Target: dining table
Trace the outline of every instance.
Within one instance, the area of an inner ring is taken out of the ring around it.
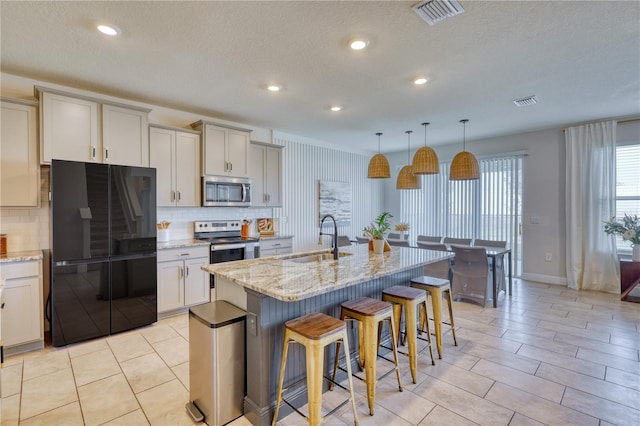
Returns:
[[[470,246],[473,247],[481,247],[485,248],[488,259],[490,259],[491,263],[493,296],[493,307],[497,309],[497,277],[496,273],[497,265],[497,259],[502,260],[504,265],[504,256],[508,255],[508,278],[509,278],[507,295],[512,295],[512,250],[507,247],[503,248],[501,247],[479,246]],[[413,241],[389,239],[387,241],[392,245],[396,243],[408,244],[408,247],[414,248],[427,249],[427,248],[419,246]],[[448,251],[452,251],[451,245],[445,244]]]

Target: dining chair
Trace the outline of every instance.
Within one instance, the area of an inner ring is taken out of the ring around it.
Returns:
[[[456,244],[454,245],[470,246],[471,244],[472,239],[462,238],[457,238],[445,237],[443,241],[443,244],[450,245]]]
[[[496,263],[496,284],[498,291],[505,290],[506,276],[504,265],[504,261],[503,257],[495,257],[494,259]],[[507,241],[493,240],[475,239],[473,245],[477,247],[500,248],[506,248],[507,244]]]
[[[364,237],[360,237],[356,236],[355,239],[358,245],[359,244],[368,244],[369,240],[369,239]]]
[[[489,275],[489,268],[486,250],[484,247],[472,247],[452,245],[451,248],[455,255],[455,265],[453,269],[452,292],[452,296],[453,300],[471,301],[478,304],[483,307],[492,297],[491,281]]]
[[[443,260],[428,264],[424,266],[424,275],[429,276],[442,279],[451,280],[451,264],[450,259]],[[447,247],[443,244],[430,243],[426,243],[421,241],[417,241],[418,247],[422,249],[434,250],[443,251],[447,251]]]
[[[408,238],[408,234],[393,233],[389,233],[388,235],[388,239],[401,240],[407,240]]]
[[[389,245],[393,246],[410,247],[408,240],[398,239],[389,239],[386,241],[390,244]]]
[[[339,235],[338,237],[338,241],[337,243],[338,247],[347,246],[351,245],[351,241],[349,237],[344,235]]]
[[[441,243],[442,239],[442,237],[438,236],[432,236],[418,235],[417,240],[417,242],[422,242],[437,243]]]

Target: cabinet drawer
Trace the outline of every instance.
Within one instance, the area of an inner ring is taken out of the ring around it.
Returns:
[[[288,247],[292,247],[292,238],[284,238],[280,239],[276,239],[260,240],[260,250],[262,251],[266,250],[283,248]]]
[[[39,261],[31,261],[27,262],[9,263],[4,263],[0,264],[0,279],[13,279],[17,278],[35,276],[39,276],[41,271],[40,272]]]
[[[167,249],[159,250],[157,256],[157,261],[162,262],[178,260],[182,259],[204,257],[208,259],[210,254],[210,246],[195,246],[191,247],[188,247],[172,249]]]

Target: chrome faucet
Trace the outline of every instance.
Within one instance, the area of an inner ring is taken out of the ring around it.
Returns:
[[[319,233],[320,237],[323,235],[332,235],[332,248],[333,256],[334,260],[338,260],[339,256],[338,249],[338,235],[337,224],[335,218],[329,214],[324,216],[321,220]],[[333,234],[328,234],[322,232],[324,221],[329,217],[333,222],[334,226],[334,230]]]

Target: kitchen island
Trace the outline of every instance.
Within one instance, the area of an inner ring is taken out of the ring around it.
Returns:
[[[255,425],[267,425],[271,423],[276,396],[277,381],[285,321],[318,311],[339,318],[341,302],[361,297],[370,297],[380,299],[382,290],[395,285],[408,285],[411,278],[422,275],[424,265],[452,257],[451,253],[394,246],[391,251],[380,255],[369,252],[366,244],[340,248],[340,257],[337,261],[326,251],[303,253],[208,265],[202,268],[215,276],[216,300],[225,300],[247,311],[247,331],[246,340],[247,362],[247,392],[244,403],[245,416]],[[289,353],[285,385],[297,382],[305,376],[304,350],[297,345],[291,345]],[[327,367],[332,364],[333,355],[329,349],[326,355]],[[290,386],[290,391],[295,395],[298,390]],[[301,398],[305,395],[304,389],[300,389]],[[351,343],[352,350],[357,346]]]

